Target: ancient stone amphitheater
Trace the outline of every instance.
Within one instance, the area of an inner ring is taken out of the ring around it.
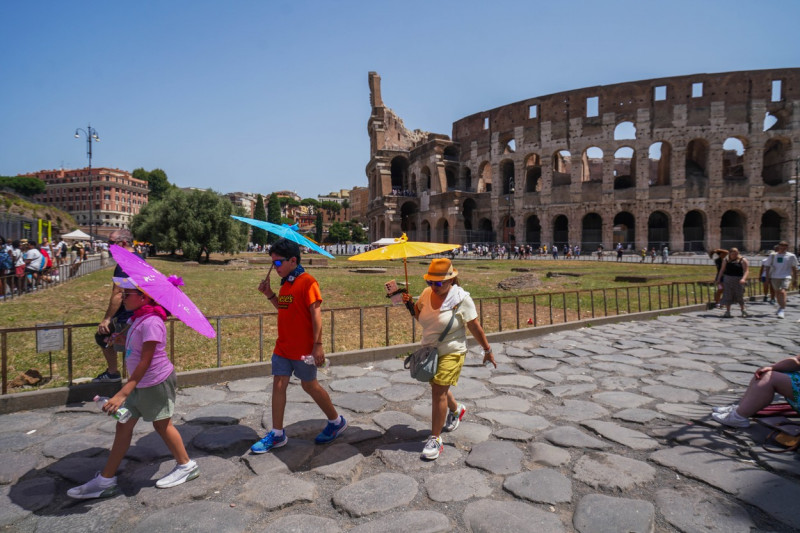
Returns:
[[[374,71],[368,75],[372,110],[368,125],[370,141],[368,221],[372,240],[405,232],[415,241],[579,245],[585,250],[613,247],[619,242],[634,249],[668,246],[673,251],[701,251],[735,246],[750,252],[768,249],[780,240],[797,241],[797,178],[800,171],[800,68],[790,68],[671,77],[587,88],[531,98],[462,118],[453,123],[452,136],[407,129],[400,118],[382,102],[380,77]]]

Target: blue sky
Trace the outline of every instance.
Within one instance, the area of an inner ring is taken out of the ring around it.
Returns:
[[[668,2],[621,1],[413,1],[237,1],[176,0],[124,2],[5,1],[0,4],[0,103],[0,176],[45,169],[85,167],[87,142],[73,138],[74,129],[92,124],[102,139],[93,149],[93,166],[160,168],[179,186],[209,187],[220,192],[294,190],[304,197],[367,184],[364,169],[370,154],[366,127],[369,116],[368,71],[381,74],[384,102],[404,120],[406,126],[450,135],[453,121],[473,113],[531,97],[584,87],[675,75],[800,66],[800,2],[793,0],[763,2],[676,0]]]

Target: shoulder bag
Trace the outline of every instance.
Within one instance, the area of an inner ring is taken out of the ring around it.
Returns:
[[[422,382],[429,382],[435,376],[438,366],[438,344],[442,342],[452,327],[455,317],[456,306],[453,310],[451,318],[447,326],[438,339],[436,345],[425,347],[421,347],[405,359],[404,364],[404,368],[409,369],[411,377]]]

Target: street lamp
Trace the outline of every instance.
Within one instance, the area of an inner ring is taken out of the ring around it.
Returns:
[[[88,177],[89,181],[89,195],[90,199],[89,208],[90,212],[89,217],[89,222],[90,236],[93,240],[93,203],[94,201],[92,185],[92,174],[91,170],[92,166],[92,141],[99,142],[100,140],[97,130],[88,125],[86,130],[78,127],[75,131],[74,137],[79,139],[81,131],[86,136],[87,142],[87,153],[89,165],[88,167],[89,173]]]

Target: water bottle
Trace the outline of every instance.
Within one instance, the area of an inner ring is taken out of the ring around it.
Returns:
[[[301,357],[301,359],[305,364],[310,365],[315,365],[315,359],[313,355],[305,355]],[[324,361],[323,365],[318,368],[324,369],[330,366],[330,360],[326,358]]]
[[[121,423],[126,423],[131,417],[131,413],[126,407],[121,407],[115,412],[111,416]],[[105,404],[109,401],[109,397],[100,396],[96,395],[93,400],[101,410]]]

